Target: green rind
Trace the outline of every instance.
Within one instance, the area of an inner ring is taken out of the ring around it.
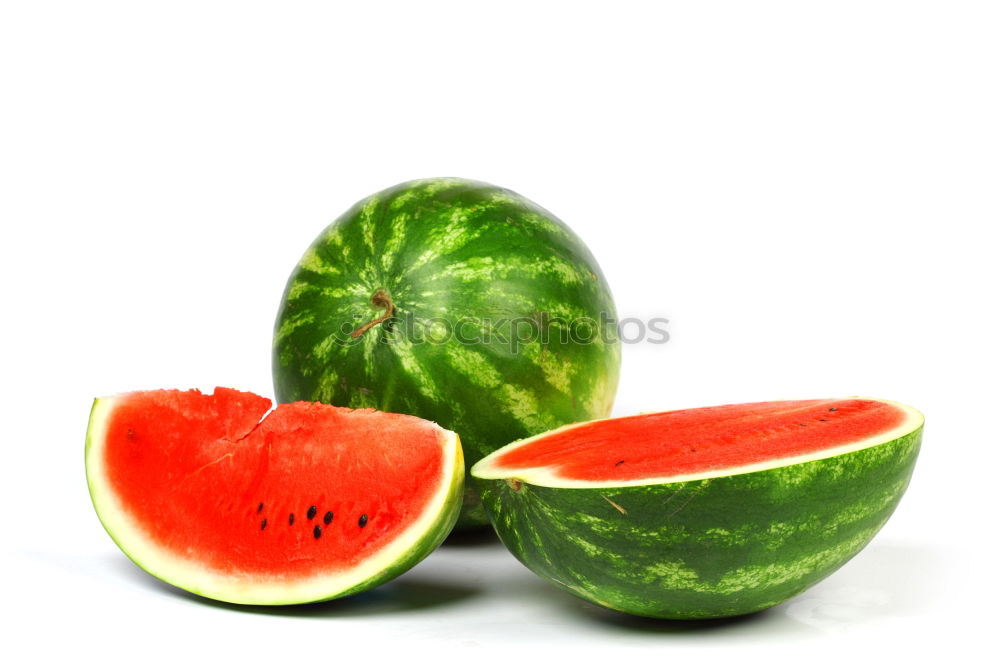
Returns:
[[[461,434],[469,465],[507,443],[569,423],[608,416],[618,384],[620,346],[616,336],[584,344],[552,336],[546,343],[536,338],[514,351],[498,337],[472,342],[452,338],[443,343],[407,341],[406,322],[439,320],[454,329],[461,320],[551,321],[556,318],[616,316],[610,290],[595,259],[579,238],[552,214],[514,192],[480,182],[438,178],[403,183],[359,202],[321,233],[290,276],[275,323],[273,374],[278,402],[311,401],[417,415]],[[388,290],[395,306],[395,317],[353,340],[348,333],[382,313],[370,301],[377,290]],[[459,526],[488,524],[474,491],[470,488]],[[484,331],[467,323],[462,330],[470,338]]]
[[[399,551],[392,562],[371,575],[364,576],[348,585],[339,584],[335,587],[325,587],[320,583],[312,593],[283,599],[273,598],[262,601],[253,596],[223,593],[216,589],[186,583],[185,567],[198,568],[197,558],[191,559],[183,565],[167,569],[153,564],[145,558],[137,554],[137,542],[145,539],[134,531],[113,525],[106,517],[108,513],[105,509],[113,491],[101,485],[101,480],[93,473],[92,454],[96,454],[92,439],[97,409],[102,400],[98,398],[92,405],[85,444],[85,463],[89,493],[96,512],[105,530],[113,541],[132,562],[151,575],[166,583],[200,596],[230,603],[250,605],[291,605],[325,601],[361,593],[391,580],[406,572],[426,557],[440,545],[452,530],[460,514],[465,487],[465,469],[462,448],[456,437],[456,454],[450,476],[448,491],[440,512],[433,520],[432,527],[409,547]]]
[[[745,614],[771,607],[797,594],[834,572],[862,549],[889,518],[908,485],[920,446],[922,426],[890,442],[838,456],[751,473],[686,482],[616,488],[556,488],[473,477],[498,535],[511,552],[530,569],[562,589],[600,605],[635,615],[676,619],[713,618]]]

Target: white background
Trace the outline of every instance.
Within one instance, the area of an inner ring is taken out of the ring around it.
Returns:
[[[263,3],[9,2],[0,11],[0,208],[4,318],[3,651],[36,663],[53,658],[149,663],[213,660],[292,663],[431,658],[523,661],[541,647],[606,661],[602,651],[638,646],[655,659],[837,661],[986,649],[996,621],[997,341],[1000,15],[992,2],[840,2],[540,3]],[[200,601],[159,584],[130,564],[103,531],[88,501],[83,468],[83,436],[92,397],[136,388],[233,386],[270,395],[270,330],[287,274],[316,233],[354,201],[399,181],[438,174],[481,179],[519,191],[557,214],[583,237],[604,267],[623,316],[670,318],[668,345],[627,345],[616,414],[768,399],[874,395],[910,403],[927,413],[925,444],[910,490],[892,520],[862,554],[829,579],[792,601],[748,619],[691,625],[634,619],[589,607],[538,580],[490,539],[447,545],[402,578],[362,597],[298,609],[243,609]]]

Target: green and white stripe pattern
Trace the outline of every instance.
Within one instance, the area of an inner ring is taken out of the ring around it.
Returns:
[[[289,279],[276,322],[272,366],[278,402],[305,400],[411,414],[426,418],[460,434],[469,464],[509,442],[569,423],[608,416],[617,387],[621,351],[616,336],[592,335],[587,342],[565,336],[563,323],[591,319],[595,334],[602,317],[616,318],[610,291],[593,255],[573,232],[550,213],[510,190],[462,179],[430,179],[401,184],[359,202],[328,227],[308,249]],[[459,525],[486,524],[486,519],[472,491]],[[385,312],[384,302],[372,303],[377,292],[389,295],[392,316],[354,338],[350,334]],[[530,333],[548,327],[548,339]],[[463,339],[447,333],[458,330]],[[520,332],[523,343],[512,340]]]
[[[890,439],[850,453],[751,472],[672,483],[618,487],[579,483],[567,488],[536,485],[529,480],[496,478],[488,457],[471,472],[498,535],[511,552],[532,571],[564,590],[605,607],[640,616],[680,619],[713,618],[751,613],[778,604],[825,578],[859,552],[887,521],[907,487],[920,447],[923,419],[917,411],[912,411],[903,434],[893,432]]]

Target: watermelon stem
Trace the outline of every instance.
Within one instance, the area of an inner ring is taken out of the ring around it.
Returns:
[[[371,303],[377,307],[385,307],[384,313],[378,317],[366,323],[351,333],[350,337],[355,339],[365,334],[368,330],[390,318],[394,312],[394,305],[388,292],[383,289],[378,289],[372,296]]]

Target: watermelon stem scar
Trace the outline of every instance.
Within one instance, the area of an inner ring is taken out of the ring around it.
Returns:
[[[393,315],[395,307],[388,292],[384,289],[378,289],[373,295],[371,301],[374,306],[379,307],[384,307],[385,310],[383,314],[361,326],[350,334],[350,338],[359,338],[372,328],[388,319]]]

